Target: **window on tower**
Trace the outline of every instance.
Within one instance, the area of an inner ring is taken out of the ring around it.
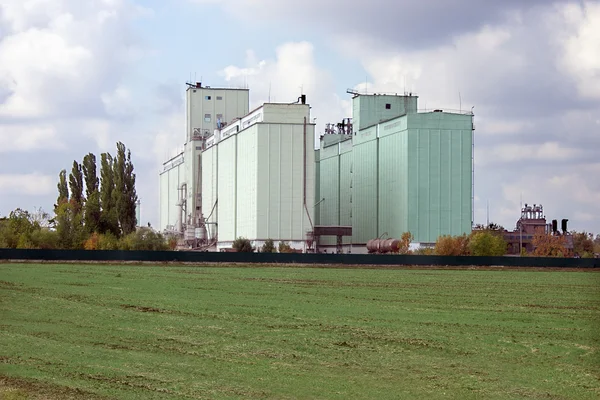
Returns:
[[[209,95],[205,96],[205,100],[211,100],[211,96],[207,96]]]
[[[391,110],[391,104],[389,103],[388,102],[385,106],[385,108],[389,110],[390,108]]]
[[[205,114],[204,121],[207,122],[211,122],[211,114]]]

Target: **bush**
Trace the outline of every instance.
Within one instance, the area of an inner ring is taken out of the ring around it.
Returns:
[[[271,253],[276,252],[275,246],[274,245],[274,241],[271,239],[267,239],[261,248],[261,252],[266,253]]]
[[[472,232],[468,245],[471,255],[476,256],[502,256],[506,254],[507,243],[502,236],[486,231],[481,231],[477,232]]]
[[[413,252],[414,255],[435,255],[435,249],[426,247],[421,247]]]
[[[291,247],[287,242],[283,241],[281,241],[280,243],[279,241],[278,249],[279,253],[290,253],[292,252],[292,248]]]
[[[97,247],[98,250],[117,250],[119,247],[119,242],[116,236],[110,232],[101,235],[99,235]]]
[[[151,228],[143,227],[121,238],[118,247],[122,250],[142,250],[153,251],[168,250],[168,245],[165,239],[161,234],[154,231]]]
[[[252,246],[250,240],[247,239],[242,237],[238,237],[233,243],[232,247],[237,251],[235,252],[254,252],[255,250]]]
[[[464,234],[463,235],[454,237],[448,235],[440,236],[436,242],[435,247],[435,254],[445,256],[464,256],[469,255],[469,237]]]
[[[410,244],[414,238],[412,234],[409,232],[404,232],[401,237],[400,241],[399,246],[396,252],[399,254],[410,254]]]

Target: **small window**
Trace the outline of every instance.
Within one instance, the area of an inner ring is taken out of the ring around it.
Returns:
[[[218,96],[217,95],[216,100],[222,100],[223,99],[222,96]]]
[[[204,120],[206,121],[204,122],[211,122],[211,114],[205,114]]]
[[[211,100],[211,96],[205,96],[205,100]]]
[[[385,108],[389,110],[390,108],[391,110],[391,104],[389,103],[388,102],[385,106]]]
[[[223,115],[221,114],[217,114],[216,116],[217,120],[221,120],[223,119]]]

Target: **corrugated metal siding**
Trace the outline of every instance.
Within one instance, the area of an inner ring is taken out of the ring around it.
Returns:
[[[233,241],[236,237],[236,229],[235,225],[236,217],[236,197],[237,193],[236,188],[237,154],[237,134],[222,141],[218,144],[219,149],[218,166],[218,199],[219,203],[218,212],[218,229],[219,241]]]
[[[281,124],[259,124],[258,145],[258,216],[257,239],[267,239],[295,241],[306,240],[306,231],[310,230],[310,224],[304,208],[304,184],[303,180],[304,168],[304,149],[303,144],[304,136],[303,125]],[[314,220],[315,188],[315,154],[313,150],[314,127],[307,124],[306,143],[306,160],[307,164],[306,195],[307,206]]]
[[[472,143],[471,130],[455,129],[470,123],[470,116],[432,113],[418,116],[418,121],[410,121],[408,138],[409,144],[408,156],[409,160],[409,199],[408,210],[409,227],[417,242],[435,242],[439,236],[444,234],[457,235],[471,231],[471,190],[472,186],[471,163],[471,147]],[[419,125],[426,128],[413,128]]]
[[[377,238],[377,200],[378,184],[377,180],[378,158],[378,140],[372,140],[353,147],[353,197],[352,210],[353,232],[353,243],[362,244],[373,238]]]
[[[378,236],[387,232],[389,237],[396,238],[400,238],[403,232],[407,230],[406,220],[407,208],[404,200],[407,194],[406,181],[406,170],[405,165],[407,158],[406,149],[403,145],[403,139],[405,132],[397,133],[386,136],[379,139],[379,212],[378,218],[379,222],[379,229]]]
[[[339,197],[340,201],[339,208],[339,225],[346,226],[352,226],[352,204],[353,200],[352,195],[352,189],[353,181],[352,169],[353,159],[351,150],[351,146],[350,149],[342,149],[342,153],[340,156],[340,176]],[[343,237],[343,243],[352,243],[352,237]],[[336,238],[332,238],[332,240],[336,240]]]
[[[208,218],[209,225],[207,227],[210,239],[214,238],[217,233],[217,227],[213,224],[217,222],[218,205],[217,202],[217,182],[218,146],[213,146],[202,153],[202,208],[204,218]]]
[[[253,239],[257,237],[257,193],[259,189],[257,172],[258,156],[257,136],[258,130],[256,124],[246,130],[237,137],[237,186],[236,190],[237,194],[236,229],[236,236]]]
[[[399,238],[405,231],[410,231],[418,242],[435,242],[440,235],[446,234],[457,235],[470,232],[472,207],[471,196],[472,180],[470,116],[444,113],[427,113],[423,114],[411,114],[360,132],[353,137],[352,162],[344,164],[344,155],[337,161],[337,146],[329,146],[320,150],[321,162],[320,183],[321,197],[336,198],[335,185],[339,185],[338,204],[320,205],[321,223],[345,223],[344,207],[351,203],[351,221],[353,228],[353,243],[361,244],[386,232],[389,236]],[[349,192],[342,194],[347,181],[351,182],[352,188]],[[352,173],[347,169],[349,163]],[[334,242],[321,241],[330,244]]]
[[[338,145],[334,145],[327,149],[329,154],[327,158],[321,160],[321,188],[320,190],[321,198],[326,199],[319,204],[321,212],[321,225],[339,225],[340,199],[339,193],[340,183],[340,160],[337,154]],[[335,238],[327,237],[321,237],[318,244],[327,245],[335,244]],[[331,150],[335,150],[335,153]]]

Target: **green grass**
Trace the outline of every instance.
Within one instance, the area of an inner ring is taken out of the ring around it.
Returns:
[[[79,265],[0,264],[0,397],[18,389],[13,398],[35,398],[45,393],[50,398],[190,399],[278,398],[381,399],[415,398],[496,399],[546,398],[563,399],[596,399],[600,397],[600,274],[596,272],[565,272],[408,269],[243,268]]]

